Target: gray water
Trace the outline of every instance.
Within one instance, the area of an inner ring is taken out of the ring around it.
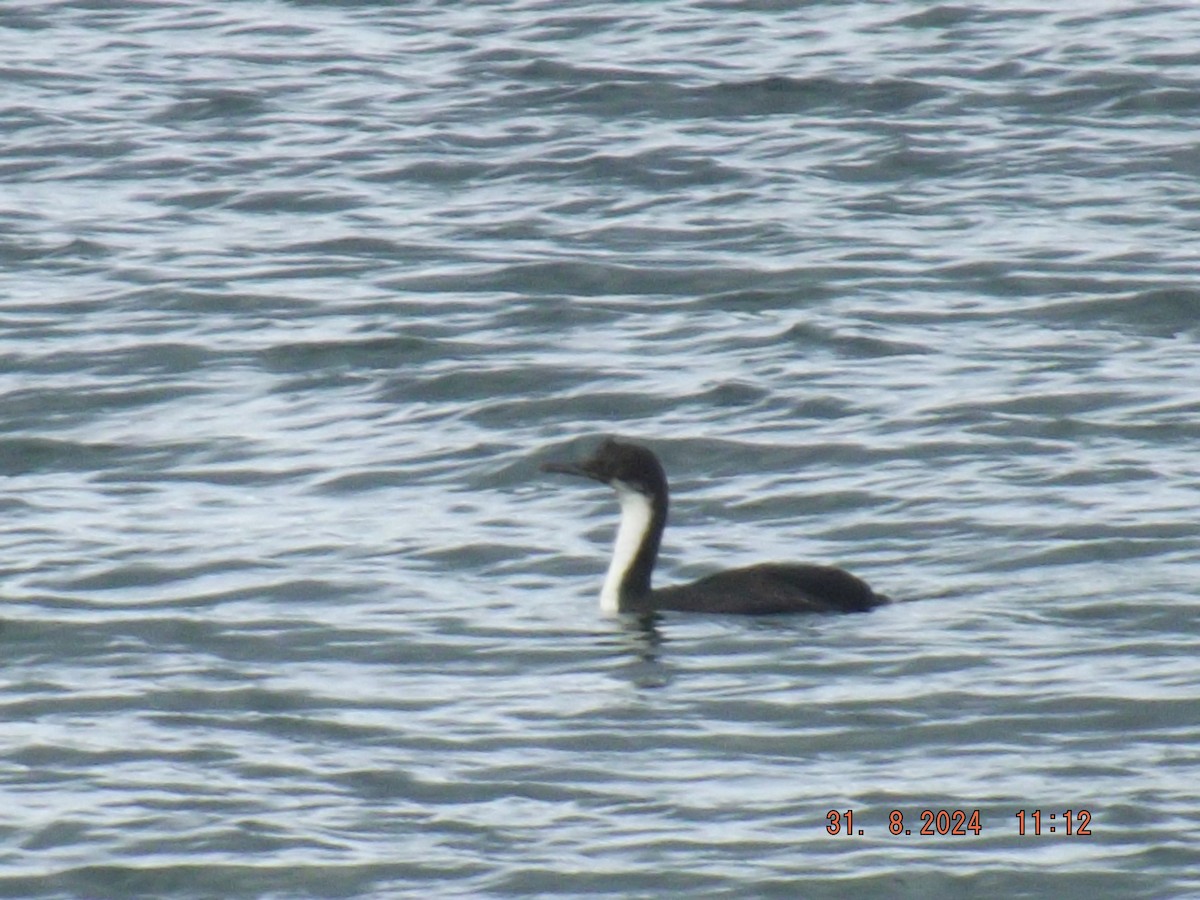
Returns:
[[[678,3],[76,2],[0,5],[0,652],[0,895],[7,897],[1176,897],[1200,895],[1197,615],[1200,412],[1200,7],[1190,3]],[[746,618],[667,615],[652,624],[603,617],[596,602],[617,512],[605,488],[541,476],[540,462],[579,455],[605,433],[645,440],[663,456],[675,492],[659,583],[767,558],[841,563],[899,601],[867,616]],[[979,811],[979,833],[920,835],[924,810]],[[829,811],[853,811],[853,833],[828,834]]]

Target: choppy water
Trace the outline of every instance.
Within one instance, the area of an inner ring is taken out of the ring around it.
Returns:
[[[1200,336],[1200,8],[1192,4],[771,4],[163,2],[6,2],[0,9],[0,509],[0,895],[11,897],[994,896],[1178,897],[1200,893],[1197,617]],[[758,620],[666,616],[652,629],[601,617],[595,604],[616,511],[605,490],[541,478],[536,466],[611,432],[651,441],[672,474],[675,498],[661,579],[767,558],[839,561],[904,603],[861,617]],[[980,811],[979,834],[920,836],[925,809]],[[1090,811],[1091,836],[1061,833],[1066,809]],[[829,810],[853,810],[855,834],[827,834]],[[1043,835],[1018,835],[1017,812],[1043,810]],[[893,809],[913,834],[889,833]]]

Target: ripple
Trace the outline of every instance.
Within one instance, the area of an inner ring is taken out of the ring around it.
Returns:
[[[5,729],[0,894],[15,896],[401,896],[595,893],[741,895],[932,893],[1180,896],[1196,893],[1186,864],[1197,835],[1193,722],[1196,464],[1194,51],[1189,10],[1153,4],[1128,14],[888,5],[697,4],[584,11],[519,2],[498,8],[293,4],[286,24],[259,8],[146,2],[133,9],[68,4],[0,12],[17,36],[6,61],[0,208],[0,453]],[[665,582],[764,558],[841,561],[900,600],[868,617],[749,621],[668,615],[644,622],[606,621],[595,607],[617,513],[606,492],[547,483],[536,466],[612,432],[654,444],[671,472],[674,504],[658,578]],[[981,835],[891,835],[889,812],[979,808]],[[1017,810],[1092,810],[1090,841],[1016,835]],[[851,810],[864,835],[829,836],[828,810]]]

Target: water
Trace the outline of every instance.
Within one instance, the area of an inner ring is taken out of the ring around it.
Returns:
[[[1176,897],[1200,893],[1196,635],[1198,422],[1200,13],[1190,4],[1105,3],[1082,9],[914,3],[430,4],[10,2],[1,9],[0,183],[0,647],[0,895],[11,897],[990,896]],[[662,454],[676,492],[660,582],[763,559],[838,561],[903,602],[865,616],[757,621],[668,615],[650,627],[601,617],[596,603],[616,510],[605,490],[541,477],[539,462],[585,452],[602,432],[645,439]],[[922,810],[979,811],[979,833],[920,835]],[[1089,811],[1091,835],[1062,834],[1062,813]],[[827,834],[829,811],[853,811],[854,833]],[[1043,834],[1019,836],[1017,812],[1038,810]]]

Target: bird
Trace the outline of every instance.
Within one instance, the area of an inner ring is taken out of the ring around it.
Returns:
[[[669,494],[666,472],[656,455],[646,446],[609,437],[604,439],[590,456],[579,462],[544,462],[542,471],[579,476],[612,486],[620,504],[621,516],[612,556],[601,591],[600,608],[606,614],[642,614],[665,610],[686,612],[767,615],[808,612],[863,613],[891,601],[887,596],[874,592],[866,582],[840,568],[831,565],[767,563],[720,571],[689,583],[653,588],[650,584],[667,519]]]

